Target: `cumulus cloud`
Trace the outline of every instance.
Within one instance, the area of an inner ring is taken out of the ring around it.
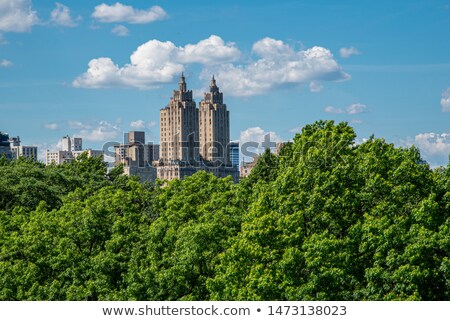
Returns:
[[[358,114],[364,112],[366,109],[366,105],[358,103],[354,104],[352,104],[346,108],[346,112],[349,114]]]
[[[1,61],[0,59],[0,67],[10,67],[14,64],[12,62],[6,59],[2,59]]]
[[[71,17],[70,8],[64,5],[59,3],[55,3],[56,7],[52,10],[51,15],[51,21],[56,25],[62,26],[65,27],[75,27],[79,24],[76,22],[82,19],[79,15],[75,20]]]
[[[354,55],[358,55],[362,53],[356,48],[354,47],[342,47],[344,48],[340,48],[340,55],[342,58],[346,58],[350,57]]]
[[[111,123],[107,121],[101,121],[97,123],[92,124],[88,123],[88,124],[82,122],[76,121],[69,121],[69,127],[73,129],[78,129],[78,132],[75,133],[74,136],[83,138],[84,140],[91,141],[103,141],[112,140],[118,137],[121,132],[120,127],[120,122],[116,121],[115,123]]]
[[[128,36],[129,32],[129,29],[126,27],[122,25],[117,25],[110,31],[114,34],[121,37]]]
[[[120,67],[113,62],[110,58],[104,57],[93,59],[88,63],[88,70],[73,81],[73,86],[77,87],[94,88],[117,87],[117,86],[132,87],[143,89],[149,89],[164,83],[170,82],[184,70],[184,63],[199,63],[204,64],[215,63],[219,63],[236,60],[240,54],[239,50],[234,47],[232,43],[227,44],[218,36],[212,35],[207,39],[203,40],[198,43],[193,45],[189,44],[184,47],[178,47],[170,41],[162,42],[158,40],[151,40],[138,47],[136,51],[130,56],[130,63]]]
[[[430,163],[440,165],[444,165],[448,163],[448,157],[450,153],[450,133],[421,133],[416,135],[414,140],[414,144],[420,149],[421,153]]]
[[[324,112],[336,114],[341,114],[345,112],[343,109],[334,107],[332,106],[327,106],[324,110],[326,111]]]
[[[266,148],[270,146],[273,152],[275,148],[275,144],[283,141],[280,136],[276,133],[272,131],[267,131],[262,128],[258,126],[259,127],[252,127],[240,132],[240,136],[239,140],[241,156],[248,162],[253,160],[259,154],[263,153]]]
[[[348,106],[344,109],[331,106],[327,106],[324,110],[328,113],[339,114],[348,114],[352,115],[361,113],[365,111],[367,107],[364,104],[356,103]]]
[[[441,101],[440,101],[443,113],[444,112],[450,112],[450,86],[447,90],[442,93]]]
[[[272,142],[281,142],[282,140],[276,133],[271,131],[267,131],[258,126],[259,127],[254,127],[248,128],[240,133],[240,137],[239,141],[242,143],[249,142],[255,142],[259,143],[263,142],[266,138],[267,135],[269,135]]]
[[[125,22],[133,24],[145,24],[160,20],[166,19],[168,16],[164,9],[159,6],[154,6],[148,9],[144,10],[136,9],[131,6],[124,5],[118,2],[113,5],[108,5],[103,3],[95,7],[92,17],[97,20],[101,22],[107,23],[120,22]]]
[[[47,123],[43,125],[45,126],[44,127],[47,129],[51,130],[55,130],[59,129],[59,125],[56,123]]]
[[[209,81],[211,74],[215,75],[222,88],[228,95],[237,96],[248,96],[264,94],[273,89],[285,86],[295,86],[308,83],[311,91],[316,92],[321,91],[323,87],[322,83],[328,81],[342,81],[347,80],[351,77],[342,70],[328,49],[316,46],[306,50],[296,51],[290,46],[279,40],[265,38],[254,43],[252,53],[260,59],[247,61],[243,64],[234,63],[243,56],[235,43],[230,42],[226,43],[218,36],[212,34],[209,38],[202,40],[195,44],[188,44],[182,48],[169,41],[163,42],[155,39],[147,42],[138,47],[130,57],[130,63],[120,67],[107,57],[102,57],[91,60],[88,65],[88,70],[73,81],[74,87],[96,88],[115,87],[119,86],[146,89],[154,88],[161,84],[170,82],[184,70],[186,64],[198,63],[204,66],[200,74],[200,79]]]
[[[187,44],[184,48],[182,47],[178,48],[179,52],[177,54],[179,61],[183,63],[198,63],[206,65],[214,65],[237,60],[241,55],[240,50],[236,48],[233,42],[225,43],[220,36],[212,35],[208,38],[200,41],[196,44]]]
[[[135,121],[131,121],[130,123],[130,127],[134,129],[142,129],[140,130],[147,128],[152,128],[156,126],[157,124],[157,122],[153,121],[146,122],[143,120],[137,120]]]
[[[253,52],[263,58],[277,58],[281,56],[287,57],[287,58],[291,56],[295,53],[293,49],[282,41],[266,37],[260,40],[253,44],[252,49]]]
[[[39,20],[36,11],[32,10],[32,5],[30,0],[0,0],[0,31],[7,32],[25,32],[30,30],[33,25],[37,24]]]
[[[313,82],[316,83],[327,81],[341,81],[350,79],[350,75],[342,71],[342,69],[335,60],[331,52],[327,49],[322,47],[316,46],[306,50],[296,51],[292,48],[281,41],[269,38],[265,38],[256,42],[253,46],[253,53],[261,58],[243,65],[223,64],[215,68],[204,69],[201,75],[201,79],[207,79],[212,74],[216,75],[216,79],[222,83],[222,87],[229,95],[240,96],[250,96],[263,94],[273,89],[284,86],[290,86]]]
[[[147,126],[145,126],[145,122],[142,120],[138,120],[130,122],[130,127],[132,127],[134,129],[143,129]]]
[[[322,91],[324,87],[322,84],[312,81],[311,83],[310,81],[309,87],[310,91],[314,93],[317,93]]]

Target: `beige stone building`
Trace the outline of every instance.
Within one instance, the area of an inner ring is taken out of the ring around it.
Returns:
[[[184,75],[182,73],[179,84],[179,89],[173,91],[173,95],[170,100],[168,105],[160,111],[160,160],[165,164],[169,164],[175,161],[185,162],[194,166],[199,160],[198,137],[198,110],[195,102],[192,97],[192,91],[186,89],[186,84]]]
[[[140,177],[142,181],[156,181],[156,170],[152,163],[159,158],[159,146],[152,143],[145,143],[145,132],[141,131],[131,131],[124,134],[124,144],[114,145],[115,153],[115,167],[123,163],[124,169],[124,175],[136,175]]]
[[[230,164],[230,138],[229,115],[226,104],[223,103],[223,94],[220,92],[213,75],[210,85],[210,91],[204,94],[204,98],[199,105],[199,126],[200,152],[203,160],[228,165]]]
[[[182,73],[178,90],[174,90],[168,105],[160,111],[160,159],[157,165],[157,178],[171,180],[176,178],[182,179],[193,174],[199,170],[210,172],[219,177],[231,176],[236,183],[239,179],[239,172],[237,167],[231,167],[229,149],[230,140],[229,113],[226,106],[223,102],[223,95],[219,90],[213,77],[210,84],[210,91],[204,94],[204,99],[199,105],[198,109],[192,97],[192,91],[187,89],[184,75]]]

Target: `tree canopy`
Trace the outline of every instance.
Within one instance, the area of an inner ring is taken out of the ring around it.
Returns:
[[[143,185],[136,177],[124,176],[120,166],[108,174],[102,159],[83,156],[69,164],[45,166],[41,163],[26,160],[0,161],[0,300],[450,300],[450,166],[432,169],[421,158],[419,150],[414,147],[402,148],[373,137],[361,144],[356,144],[354,130],[344,122],[320,121],[307,126],[275,155],[265,150],[249,177],[235,185],[230,178],[221,179],[202,171],[182,180]]]

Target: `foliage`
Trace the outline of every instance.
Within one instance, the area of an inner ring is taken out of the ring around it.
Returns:
[[[381,300],[450,300],[450,167],[432,170],[422,160],[416,148],[397,148],[381,139],[372,138],[361,144],[355,144],[355,132],[347,124],[321,121],[307,126],[276,155],[265,150],[248,178],[235,185],[230,178],[220,179],[202,171],[181,181],[159,182],[155,185],[141,184],[137,178],[123,175],[123,168],[119,167],[107,174],[106,166],[100,159],[83,156],[68,164],[48,166],[23,159],[0,162],[0,300]]]

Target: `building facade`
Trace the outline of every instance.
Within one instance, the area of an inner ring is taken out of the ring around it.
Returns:
[[[239,179],[239,172],[237,167],[232,167],[230,159],[230,136],[229,113],[226,106],[223,102],[223,95],[219,90],[213,77],[210,84],[210,91],[206,93],[198,108],[192,97],[192,91],[187,89],[185,78],[182,73],[178,90],[174,90],[168,105],[160,110],[160,135],[161,139],[160,158],[157,164],[157,177],[164,180],[182,179],[193,174],[199,170],[210,172],[219,177],[231,176],[236,183]]]
[[[223,94],[220,92],[213,75],[210,85],[210,91],[204,94],[204,98],[199,105],[199,144],[202,160],[209,162],[230,165],[230,149],[229,145],[230,141],[229,113],[226,104],[223,103]]]
[[[159,160],[159,145],[145,142],[145,132],[139,131],[132,131],[124,134],[124,143],[119,145],[114,145],[115,153],[115,167],[123,163],[124,169],[124,175],[135,175],[140,176],[141,181],[156,181],[156,168],[152,166],[154,162]]]
[[[240,160],[239,145],[240,147],[239,142],[230,142],[229,147],[230,153],[230,157],[231,165],[234,167],[239,167]]]
[[[10,138],[8,134],[0,132],[0,158],[3,154],[8,160],[17,159],[20,157],[23,157],[27,159],[33,160],[37,160],[37,146],[21,146],[20,136]]]
[[[160,110],[160,159],[164,164],[168,164],[175,160],[184,162],[193,166],[199,161],[198,138],[198,110],[193,99],[192,91],[187,89],[184,75],[182,74],[180,80],[178,90],[174,90],[171,98],[167,106]]]
[[[47,150],[46,155],[46,165],[54,164],[58,165],[78,159],[76,158],[85,152],[88,157],[103,157],[104,155],[103,151],[99,150],[95,150],[89,149],[83,150],[82,145],[82,138],[74,137],[64,136],[61,140],[62,149],[58,151],[53,151]]]
[[[13,158],[10,146],[9,135],[6,133],[2,133],[0,130],[0,158],[4,156],[6,159],[10,160]]]

